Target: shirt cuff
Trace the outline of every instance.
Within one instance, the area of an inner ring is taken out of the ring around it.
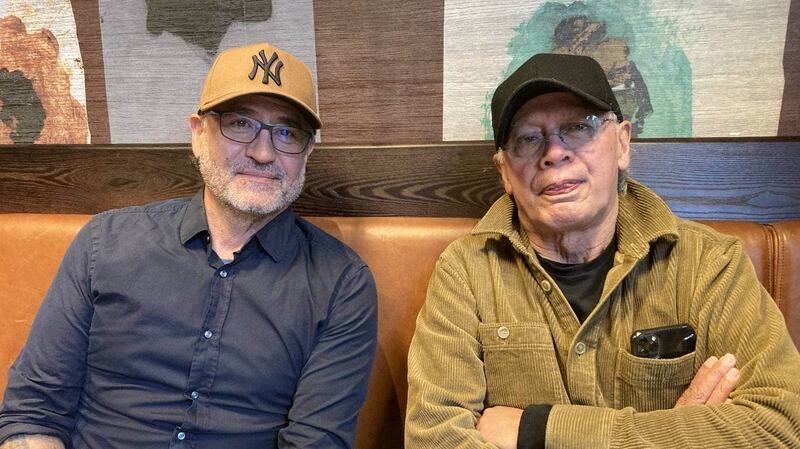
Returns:
[[[518,433],[517,449],[545,449],[546,428],[548,418],[552,405],[530,405],[524,409],[520,422]]]

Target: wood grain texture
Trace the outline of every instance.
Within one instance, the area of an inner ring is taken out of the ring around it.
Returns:
[[[98,0],[71,0],[76,26],[76,33],[78,38],[84,70],[86,95],[86,107],[92,144],[107,144],[111,142],[109,126],[103,55],[100,22]]]
[[[778,136],[800,136],[800,0],[791,0],[784,52],[784,88],[778,132]]]
[[[325,125],[322,131],[322,142],[329,144],[357,141],[370,144],[389,143],[420,143],[440,141],[442,137],[443,17],[445,0],[413,0],[398,2],[391,0],[325,0],[314,2],[315,27],[320,114]]]
[[[0,196],[3,200],[0,212],[32,212],[95,213],[107,209],[190,195],[200,187],[201,183],[190,163],[188,145],[178,147],[89,145],[59,146],[34,145],[30,146],[0,146]]]
[[[489,142],[459,142],[425,145],[389,146],[318,146],[309,160],[306,189],[294,209],[304,215],[481,217],[502,191],[499,178],[491,162],[492,147]],[[800,138],[781,139],[771,138],[756,140],[647,140],[634,143],[632,174],[660,194],[679,216],[692,219],[723,220],[745,220],[768,222],[800,218]],[[112,208],[193,194],[202,184],[190,162],[188,145],[98,145],[54,146],[0,146],[0,212],[93,213]]]

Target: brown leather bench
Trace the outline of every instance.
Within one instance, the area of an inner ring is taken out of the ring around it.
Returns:
[[[361,449],[372,448],[388,449],[402,448],[403,422],[406,404],[406,357],[418,311],[424,300],[428,279],[438,256],[447,244],[470,230],[477,220],[464,218],[354,217],[311,217],[313,222],[345,242],[358,252],[370,266],[376,279],[379,295],[379,342],[367,400],[360,417],[357,446]],[[0,391],[5,389],[7,370],[23,344],[34,315],[68,245],[83,223],[89,219],[88,215],[26,214],[0,214],[0,286]],[[753,222],[719,222],[706,222],[721,231],[741,238],[762,283],[775,299],[783,313],[795,343],[800,345],[800,221],[789,221],[764,225]]]

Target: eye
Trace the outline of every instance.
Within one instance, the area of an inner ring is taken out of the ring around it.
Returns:
[[[233,122],[231,126],[241,129],[249,129],[254,128],[254,124],[250,121],[246,119],[242,118],[238,118]]]
[[[590,131],[594,128],[590,125],[591,124],[578,122],[579,123],[573,123],[565,126],[561,128],[562,133],[581,133]]]
[[[222,126],[228,129],[240,131],[245,131],[257,128],[256,124],[253,120],[238,114],[234,113],[226,113],[221,116],[221,120]]]
[[[278,129],[278,134],[280,137],[285,139],[290,138],[296,138],[297,136],[297,132],[294,128],[288,127],[281,127],[279,128]]]
[[[519,136],[516,140],[517,145],[528,146],[534,145],[538,145],[542,141],[543,137],[540,133],[530,133]]]

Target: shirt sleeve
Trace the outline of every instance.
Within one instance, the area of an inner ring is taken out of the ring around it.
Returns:
[[[417,318],[416,329],[410,347],[408,359],[408,406],[405,431],[405,447],[409,449],[470,448],[494,448],[495,446],[485,442],[475,427],[478,418],[483,411],[486,394],[486,383],[478,333],[478,318],[476,302],[463,271],[448,259],[450,253],[446,251],[438,262],[430,281],[426,301]]]
[[[282,449],[293,448],[353,448],[358,413],[365,398],[376,343],[377,323],[377,293],[373,277],[366,266],[356,267],[344,274],[332,304],[328,321],[302,371],[296,390],[292,406],[288,414],[289,424],[279,432],[278,447]]]
[[[546,427],[547,421],[552,405],[530,405],[524,409],[519,425],[517,449],[544,449],[545,445]]]
[[[65,444],[69,441],[86,370],[86,359],[89,329],[93,312],[91,287],[92,235],[93,220],[80,231],[68,249],[34,320],[25,345],[8,373],[8,382],[0,412],[0,442],[15,434],[43,434],[60,438]]]
[[[573,405],[554,405],[549,416],[546,431],[546,448],[599,448],[702,447],[706,449],[738,447],[800,448],[800,361],[800,357],[785,326],[785,322],[773,300],[760,284],[750,261],[739,241],[704,252],[692,281],[691,324],[705,334],[698,341],[708,345],[708,353],[720,355],[729,352],[736,356],[741,375],[736,388],[731,395],[732,403],[715,406],[700,405],[638,413],[630,407],[620,410]]]

